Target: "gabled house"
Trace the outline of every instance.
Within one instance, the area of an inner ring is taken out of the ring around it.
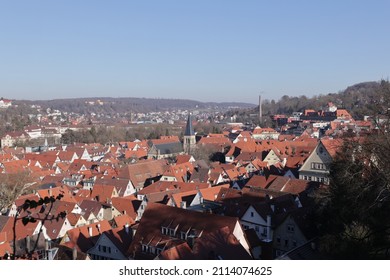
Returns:
[[[104,220],[99,222],[72,229],[67,231],[63,238],[61,239],[60,244],[72,249],[75,248],[79,252],[83,252],[85,253],[95,245],[101,234],[111,229],[112,229],[108,221]]]
[[[121,228],[117,228],[106,231],[101,234],[92,248],[90,248],[87,252],[92,260],[124,260],[128,259],[127,255],[127,251],[129,247],[133,236],[129,224]]]
[[[123,215],[127,215],[134,220],[137,220],[138,215],[138,211],[141,205],[142,201],[137,199],[135,196],[130,196],[128,197],[117,197],[112,199],[113,216],[115,217]]]
[[[274,258],[278,257],[296,248],[304,245],[310,240],[316,236],[315,228],[310,225],[306,219],[307,209],[301,208],[297,210],[287,214],[280,215],[278,225],[275,226],[274,231],[273,247],[274,251]]]
[[[128,196],[133,194],[137,191],[136,190],[131,180],[127,179],[122,179],[114,178],[116,179],[108,178],[97,178],[95,182],[95,184],[106,185],[110,185],[115,186],[116,189],[118,193],[118,196],[121,197]]]
[[[67,216],[68,219],[70,224],[72,227],[73,228],[79,227],[83,226],[87,224],[87,220],[80,214],[73,213],[69,213]]]
[[[283,161],[283,157],[280,154],[277,148],[272,148],[265,157],[264,160],[264,161],[268,163],[268,165],[274,165]]]
[[[251,175],[256,174],[262,174],[265,172],[262,170],[268,166],[268,162],[264,161],[262,161],[258,158],[255,158],[247,164],[245,166],[246,171],[247,169],[247,173]]]
[[[61,162],[72,163],[74,160],[79,159],[79,158],[76,153],[77,152],[67,151],[59,151],[58,154],[58,158],[59,158]]]
[[[287,194],[274,198],[259,202],[252,202],[243,213],[240,218],[240,221],[245,230],[248,229],[253,228],[260,239],[266,242],[271,242],[274,236],[273,232],[278,220],[278,215],[288,213],[296,210],[302,207],[302,205],[297,197],[289,194]]]
[[[202,235],[195,239],[192,246],[187,243],[181,243],[161,252],[156,258],[159,260],[251,260],[252,257],[235,236],[230,231],[229,227],[226,226],[212,232],[204,232]]]
[[[111,185],[103,185],[95,184],[92,190],[91,197],[94,199],[99,202],[107,203],[111,203],[112,198],[114,197],[118,197],[118,193],[116,187]]]
[[[84,200],[80,203],[79,207],[80,206],[82,212],[81,213],[88,224],[96,223],[96,222],[104,220],[105,213],[103,205],[100,202],[91,200]],[[110,209],[111,211],[111,206]]]
[[[192,164],[188,162],[180,164],[179,164],[172,166],[168,166],[165,172],[162,174],[161,181],[166,181],[183,182],[187,182],[190,177],[192,173],[194,168]]]
[[[66,151],[74,153],[76,153],[78,159],[82,160],[91,161],[92,159],[92,158],[87,149],[88,148],[78,147],[67,147]]]
[[[162,159],[162,160],[145,161],[133,164],[126,165],[119,170],[118,174],[118,178],[123,179],[127,179],[131,181],[137,191],[141,190],[141,189],[155,181],[159,180],[166,169],[167,165],[166,161]]]
[[[329,139],[321,139],[318,143],[316,147],[312,152],[304,163],[299,170],[299,179],[310,181],[320,182],[325,184],[329,184],[329,173],[330,165],[332,161],[332,157],[336,155],[337,150],[342,146],[342,140],[337,139],[333,140]]]
[[[57,240],[63,237],[67,231],[73,228],[73,227],[66,216],[64,217],[59,216],[55,215],[49,215],[43,225],[43,228],[45,228],[45,239],[48,240]]]
[[[249,255],[249,247],[245,238],[245,235],[237,218],[231,217],[221,216],[182,209],[154,203],[149,203],[142,217],[132,242],[127,253],[131,259],[153,259],[159,256],[162,252],[180,244],[187,243],[190,247],[194,246],[196,239],[201,237],[205,234],[210,234],[227,226],[227,233],[232,234]]]

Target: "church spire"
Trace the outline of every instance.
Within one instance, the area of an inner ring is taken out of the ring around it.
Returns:
[[[190,112],[188,115],[187,124],[185,129],[183,145],[184,151],[185,153],[190,154],[192,153],[196,145],[196,139],[194,130],[192,126],[192,118]]]
[[[189,112],[188,117],[184,136],[190,136],[195,135],[192,125],[192,118],[190,113]]]

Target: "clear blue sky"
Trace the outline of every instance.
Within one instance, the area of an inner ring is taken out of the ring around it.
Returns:
[[[118,97],[122,96],[180,98],[208,101],[239,101],[256,103],[260,93],[267,99],[278,99],[284,94],[295,96],[304,94],[308,96],[338,91],[358,82],[386,79],[390,77],[390,1],[320,1],[310,0],[304,1],[252,0],[235,1],[223,0],[154,0],[123,1],[75,0],[28,0],[12,1],[0,0],[0,96],[13,99],[51,99],[69,97]]]

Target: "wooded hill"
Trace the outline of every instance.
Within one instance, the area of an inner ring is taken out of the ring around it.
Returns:
[[[252,108],[256,106],[255,104],[236,102],[223,102],[219,103],[211,102],[201,102],[192,100],[180,99],[148,98],[136,98],[132,97],[124,98],[97,97],[95,98],[79,98],[65,99],[43,100],[29,101],[25,100],[21,101],[14,101],[15,105],[20,103],[40,105],[44,109],[48,108],[55,109],[65,112],[72,112],[81,114],[93,112],[97,114],[101,113],[108,114],[117,113],[122,114],[130,111],[134,113],[146,113],[154,111],[176,110],[180,109],[183,110],[206,109],[225,110],[231,108]],[[98,104],[98,100],[103,103]]]
[[[264,100],[262,109],[263,109],[263,116],[269,116],[277,114],[290,114],[294,112],[302,112],[306,109],[321,110],[326,109],[328,103],[331,102],[339,108],[347,109],[355,119],[361,119],[366,115],[370,115],[385,114],[387,109],[386,96],[386,92],[384,89],[389,86],[389,81],[382,81],[378,82],[365,82],[356,84],[348,87],[344,90],[337,93],[322,94],[311,97],[302,96],[292,97],[285,95],[278,101],[272,100]],[[258,107],[244,111],[240,110],[231,110],[230,115],[236,114],[240,120],[245,116],[258,113]]]

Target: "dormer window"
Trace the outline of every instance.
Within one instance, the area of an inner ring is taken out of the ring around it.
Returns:
[[[162,234],[167,235],[168,235],[168,231],[169,232],[167,227],[162,227]]]
[[[187,239],[187,233],[185,232],[180,232],[180,239],[185,240]]]

